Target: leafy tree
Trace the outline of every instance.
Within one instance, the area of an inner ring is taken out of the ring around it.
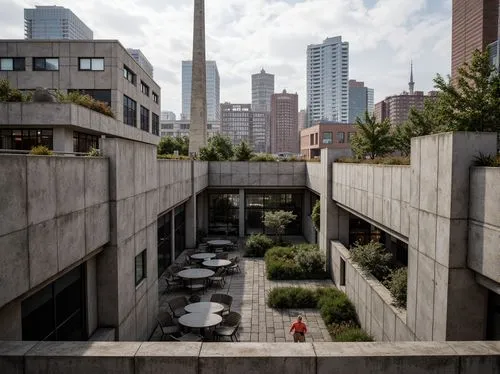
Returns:
[[[242,141],[239,145],[235,147],[234,152],[234,157],[236,161],[246,161],[250,160],[253,156],[254,154],[252,149],[246,141]]]
[[[296,219],[298,215],[292,214],[294,213],[290,211],[286,211],[280,210],[279,211],[267,212],[265,213],[263,222],[265,226],[273,230],[278,238],[277,242],[280,243],[282,242],[282,237],[286,230],[286,226]]]
[[[393,151],[393,137],[391,131],[391,127],[388,121],[377,122],[375,116],[370,116],[369,112],[365,112],[364,120],[358,119],[356,121],[356,133],[353,137],[351,143],[352,150],[353,150],[357,157],[364,158],[367,154],[372,160],[376,157],[382,156]]]
[[[158,146],[158,154],[173,154],[177,150],[181,156],[182,155],[187,156],[189,147],[189,137],[185,136],[179,137],[166,136],[162,138]]]
[[[200,160],[205,161],[221,161],[221,157],[215,148],[207,146],[208,147],[204,147],[200,148],[199,157]]]
[[[205,161],[225,161],[233,159],[234,152],[233,145],[229,137],[220,134],[216,134],[208,139],[208,143],[206,147],[200,148],[199,159]]]
[[[30,100],[30,96],[23,93],[17,89],[11,87],[9,81],[5,79],[0,79],[0,102],[24,102]]]

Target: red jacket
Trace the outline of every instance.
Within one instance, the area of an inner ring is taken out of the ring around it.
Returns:
[[[296,321],[294,322],[293,322],[290,328],[290,332],[292,332],[294,329],[294,332],[302,333],[306,333],[307,332],[307,328],[306,324],[300,321]]]

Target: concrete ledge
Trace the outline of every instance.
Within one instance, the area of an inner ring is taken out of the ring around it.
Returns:
[[[306,343],[302,344],[284,343],[230,343],[116,342],[0,342],[0,366],[2,374],[25,373],[49,374],[114,373],[148,374],[157,373],[207,374],[224,373],[253,373],[257,374],[298,373],[314,374],[347,373],[394,374],[398,373],[421,374],[437,373],[456,374],[497,374],[500,362],[500,342],[410,342],[388,343]]]

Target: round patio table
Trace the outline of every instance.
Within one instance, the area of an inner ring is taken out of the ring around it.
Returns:
[[[219,315],[211,313],[190,313],[182,316],[177,320],[181,325],[192,328],[206,328],[215,326],[222,322],[222,317]]]
[[[198,302],[196,303],[189,304],[184,307],[184,308],[186,312],[191,313],[217,314],[218,313],[222,312],[224,310],[224,306],[221,304],[213,302]]]
[[[223,259],[214,259],[212,260],[207,260],[202,263],[203,266],[215,268],[227,266],[231,265],[231,261]]]
[[[214,258],[217,255],[214,253],[197,253],[190,256],[192,259],[199,260],[206,260]]]
[[[214,275],[214,271],[208,269],[198,268],[192,268],[194,269],[189,269],[183,270],[177,273],[177,276],[187,279],[202,279],[207,278]]]

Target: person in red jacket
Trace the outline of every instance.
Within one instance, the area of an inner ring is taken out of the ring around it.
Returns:
[[[302,317],[303,316],[299,315],[296,321],[292,323],[292,324],[290,328],[290,333],[293,333],[294,342],[305,342],[305,333],[307,333],[307,328],[306,324],[302,322]]]

